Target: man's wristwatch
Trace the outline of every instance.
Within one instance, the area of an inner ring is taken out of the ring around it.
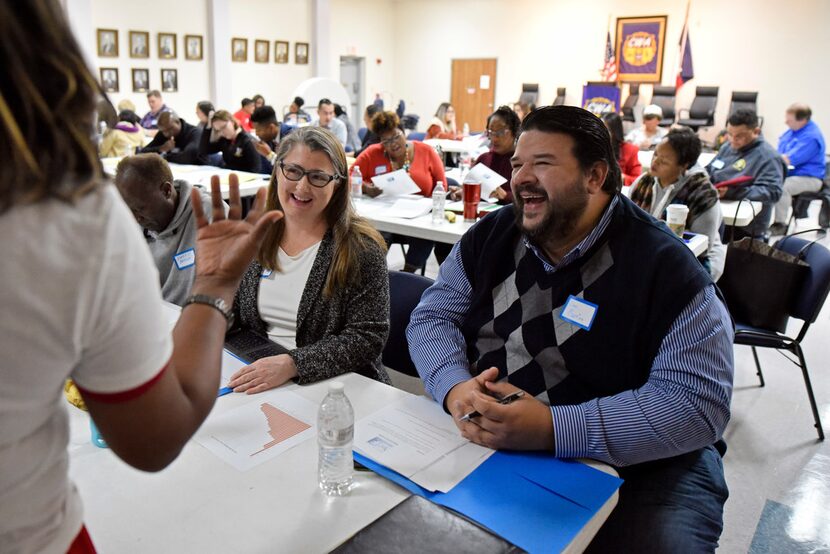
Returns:
[[[183,308],[191,304],[202,304],[210,306],[218,310],[226,318],[228,330],[230,329],[234,321],[234,317],[232,309],[228,307],[226,302],[223,299],[202,294],[193,294],[186,299],[182,307]]]

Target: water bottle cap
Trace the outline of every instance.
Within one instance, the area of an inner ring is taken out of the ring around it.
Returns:
[[[329,392],[337,392],[341,393],[343,392],[345,387],[343,383],[339,381],[334,381],[329,384]]]

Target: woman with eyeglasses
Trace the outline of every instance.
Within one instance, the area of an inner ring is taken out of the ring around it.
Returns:
[[[209,121],[208,126],[202,133],[199,150],[201,156],[207,156],[213,153],[221,152],[225,168],[237,171],[259,173],[261,165],[260,156],[255,147],[254,140],[250,134],[245,131],[231,113],[226,110],[219,110],[213,114]]]
[[[497,199],[498,203],[503,205],[511,203],[513,199],[511,184],[512,173],[511,158],[515,150],[516,141],[521,123],[518,115],[508,105],[501,106],[487,118],[487,135],[490,140],[491,146],[490,150],[480,155],[475,161],[473,165],[481,163],[507,179],[505,183],[491,193],[490,197]],[[454,190],[452,195],[453,199],[460,199],[460,191]]]
[[[380,142],[365,149],[356,159],[355,164],[359,167],[364,180],[363,191],[367,196],[375,197],[382,193],[382,189],[371,185],[371,179],[375,176],[399,170],[405,170],[420,189],[422,194],[427,197],[431,196],[436,183],[440,181],[446,186],[446,179],[443,163],[433,148],[422,142],[408,141],[400,125],[400,120],[396,113],[389,111],[382,111],[372,116],[371,129],[379,138]],[[433,241],[390,235],[390,242],[407,242],[410,246],[406,255],[404,271],[414,272],[424,266],[433,248]]]
[[[430,140],[434,138],[460,140],[463,135],[458,131],[456,123],[454,107],[448,101],[440,104],[436,112],[427,129],[425,138]]]
[[[264,335],[288,349],[289,353],[260,359],[233,375],[229,384],[236,392],[257,393],[279,386],[292,379],[299,384],[306,384],[353,371],[386,383],[389,379],[379,360],[389,330],[389,298],[385,243],[379,233],[367,222],[355,214],[350,200],[346,157],[342,146],[333,134],[319,127],[303,127],[289,134],[279,145],[267,196],[266,208],[284,211],[284,218],[269,229],[256,258],[242,279],[234,304],[238,325]]]

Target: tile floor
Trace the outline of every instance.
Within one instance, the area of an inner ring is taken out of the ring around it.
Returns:
[[[729,447],[724,462],[730,497],[725,507],[724,526],[719,553],[805,553],[830,552],[830,300],[806,336],[803,346],[821,416],[828,439],[823,443],[818,441],[800,370],[772,349],[758,350],[767,386],[760,388],[750,347],[735,346],[735,375],[731,420],[724,437]],[[423,393],[419,380],[396,374],[392,381],[399,387],[414,393]],[[400,247],[395,244],[388,254],[389,268],[398,269],[404,265]],[[815,227],[818,204],[813,203],[810,219],[799,221],[798,230]],[[439,270],[432,256],[425,273],[433,279]],[[826,237],[819,242],[830,249],[830,238]],[[792,327],[798,330],[800,321]],[[804,238],[815,237],[808,233]]]

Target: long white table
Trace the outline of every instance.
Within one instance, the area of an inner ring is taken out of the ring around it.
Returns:
[[[91,445],[87,414],[68,405],[71,415],[70,473],[83,497],[85,513],[84,520],[99,551],[125,553],[212,552],[328,552],[409,496],[408,492],[374,473],[356,472],[356,487],[348,497],[332,498],[324,496],[317,487],[317,445],[313,438],[246,472],[238,471],[192,440],[172,465],[159,474],[146,474],[130,468],[105,449]],[[410,394],[355,374],[347,374],[336,378],[342,381],[358,419]],[[567,551],[578,552],[584,549],[618,502],[616,493],[574,539]],[[218,398],[210,418],[257,399],[256,395],[233,394]],[[290,384],[286,388],[318,405],[327,391],[326,382],[305,386]],[[591,462],[603,470],[613,474],[611,467]]]
[[[720,203],[724,223],[731,226],[742,227],[748,226],[754,218],[756,214],[760,214],[763,207],[762,202],[752,201],[721,200]]]

